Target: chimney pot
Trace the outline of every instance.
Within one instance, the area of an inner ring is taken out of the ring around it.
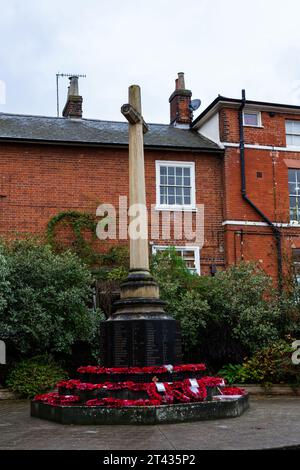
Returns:
[[[183,72],[179,72],[178,75],[178,88],[181,89],[185,89],[185,83],[184,74]]]
[[[63,110],[63,117],[74,118],[82,118],[82,106],[83,98],[79,95],[78,76],[69,76],[70,83],[68,89],[67,101],[65,106]]]
[[[71,76],[73,77],[69,77],[70,82],[68,90],[68,96],[79,96],[79,95],[78,76]]]

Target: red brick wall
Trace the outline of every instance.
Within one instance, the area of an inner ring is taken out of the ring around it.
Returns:
[[[227,226],[225,230],[226,243],[228,264],[236,264],[242,261],[257,261],[267,273],[275,277],[277,276],[277,269],[276,246],[274,237],[272,234],[271,230],[266,227],[253,227],[245,226],[241,227],[237,226]]]
[[[285,119],[299,119],[299,115],[295,117],[292,115],[276,113],[272,118],[268,112],[261,112],[262,127],[251,127],[245,126],[244,131],[245,143],[274,146],[286,146],[285,129]],[[238,110],[231,108],[223,108],[220,112],[219,116],[220,130],[220,135],[221,141],[228,142],[239,142],[239,125]]]
[[[297,162],[295,166],[300,165],[300,152],[245,148],[245,167],[247,195],[253,202],[271,221],[281,223],[289,223],[289,216],[288,168],[293,160]],[[236,263],[240,260],[258,260],[267,272],[277,278],[277,259],[275,241],[271,231],[268,227],[257,227],[241,225],[225,225],[225,233],[226,255],[228,264]],[[262,218],[244,201],[241,195],[241,173],[239,148],[233,147],[226,147],[223,170],[224,188],[224,219],[234,221],[254,221],[263,222]],[[245,143],[255,145],[265,145],[277,147],[286,147],[285,128],[285,119],[298,119],[299,117],[286,114],[276,114],[273,118],[266,112],[262,112],[262,128],[244,127]],[[224,141],[239,144],[238,109],[225,108],[220,111],[220,129],[221,139]],[[300,230],[296,228],[282,229],[284,262],[291,256],[291,248],[299,245]]]
[[[295,158],[300,161],[300,154],[245,148],[245,161],[246,189],[248,197],[274,222],[289,222],[289,217],[288,168],[284,160],[288,158]],[[225,188],[226,198],[226,205],[224,210],[226,219],[235,220],[246,220],[261,221],[260,216],[241,198],[241,184],[240,153],[238,148],[226,148],[224,163],[224,178],[226,182]]]
[[[90,212],[95,214],[97,206],[102,203],[110,203],[118,207],[118,195],[128,195],[128,151],[124,149],[108,149],[81,147],[22,144],[8,144],[2,143],[0,147],[0,195],[5,197],[0,198],[0,234],[14,237],[24,233],[37,234],[45,233],[48,220],[57,213],[70,209]],[[209,273],[209,264],[214,263],[224,265],[224,246],[222,222],[222,165],[220,157],[202,153],[145,151],[146,188],[148,205],[156,203],[155,160],[163,160],[194,161],[196,177],[196,203],[205,205],[205,244],[201,252],[201,268],[203,273]],[[107,245],[105,242],[97,241],[100,250]],[[154,243],[168,244],[164,241],[153,240]],[[176,244],[186,244],[182,241]]]

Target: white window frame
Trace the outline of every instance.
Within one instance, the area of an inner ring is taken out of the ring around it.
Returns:
[[[262,121],[261,112],[256,110],[248,109],[247,108],[243,110],[243,126],[246,127],[254,127],[256,128],[263,127],[262,125]],[[257,123],[256,125],[246,124],[245,121],[245,114],[255,114],[257,117]]]
[[[175,248],[175,250],[190,251],[194,251],[195,265],[196,274],[201,275],[200,256],[200,248],[197,246],[188,246],[182,245],[184,246],[164,245],[153,245],[152,248],[152,253],[155,254],[160,250],[162,251],[171,248]]]
[[[296,180],[295,185],[296,183],[296,191],[295,193],[291,193],[289,189],[289,210],[290,224],[293,225],[299,225],[300,221],[298,217],[296,216],[296,218],[291,218],[291,213],[290,215],[291,210],[290,199],[292,197],[299,198],[300,194],[300,191],[298,191],[298,185],[300,185],[300,176],[299,179],[299,184],[298,182],[298,173],[300,170],[300,169],[294,168],[288,168],[288,176],[290,171],[290,170],[295,171],[296,171]],[[288,184],[292,184],[295,182],[290,181],[288,177]],[[299,211],[297,209],[297,215]]]
[[[299,133],[295,132],[292,133],[288,132],[287,131],[287,127],[286,125],[288,122],[291,123],[297,122],[299,125],[300,121],[298,120],[286,119],[285,122],[285,127],[286,143],[286,147],[299,147],[299,144],[293,145],[295,144],[288,144],[287,141],[287,136],[300,136],[300,131]]]
[[[292,251],[292,257],[294,273],[297,284],[300,285],[300,263],[299,261],[295,261],[294,256],[293,249]]]
[[[165,161],[158,160],[154,163],[156,163],[156,209],[159,210],[179,211],[185,210],[196,211],[196,198],[195,175],[195,162],[175,161],[171,161],[163,160]],[[179,167],[186,168],[190,168],[191,186],[191,204],[186,204],[180,205],[176,204],[172,205],[166,204],[160,204],[160,166]]]

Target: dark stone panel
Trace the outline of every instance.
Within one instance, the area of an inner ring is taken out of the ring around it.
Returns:
[[[149,366],[158,366],[166,364],[178,365],[182,362],[180,329],[177,322],[172,319],[130,319],[128,320],[110,320],[102,322],[100,327],[101,335],[101,357],[103,365],[107,367],[123,367],[134,366],[138,367]]]

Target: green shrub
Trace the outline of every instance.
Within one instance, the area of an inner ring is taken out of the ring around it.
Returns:
[[[168,290],[170,285],[172,285],[178,290],[189,290],[199,283],[200,277],[197,275],[190,272],[187,268],[183,259],[178,254],[175,249],[175,248],[171,247],[153,255],[151,259],[151,270],[153,274],[160,286],[161,294],[164,295],[165,288]]]
[[[247,383],[256,383],[265,385],[275,383],[299,383],[300,379],[300,372],[297,366],[293,365],[291,360],[292,352],[291,343],[281,340],[269,346],[261,349],[243,363],[239,370],[236,378],[236,382]]]
[[[129,251],[127,246],[114,246],[110,248],[109,248],[107,252],[100,255],[101,262],[102,266],[111,267],[122,267],[128,270],[129,266]]]
[[[185,349],[185,351],[190,351],[196,346],[199,340],[199,330],[206,327],[206,319],[209,309],[209,307],[206,301],[201,299],[200,295],[195,291],[189,291],[187,292],[183,292],[178,296],[168,302],[167,312],[180,322],[182,337]]]
[[[186,267],[183,260],[178,256],[175,250],[171,248],[153,256],[151,269],[160,286],[161,297],[167,301],[167,312],[180,321],[186,351],[193,350],[193,355],[204,360],[215,367],[219,367],[226,362],[241,362],[246,355],[252,354],[259,348],[270,345],[292,331],[299,322],[299,309],[295,308],[295,299],[288,295],[281,295],[273,288],[272,280],[257,264],[244,262],[238,265],[229,267],[226,271],[219,271],[215,277],[198,276],[190,272]]]
[[[243,366],[239,364],[226,364],[228,365],[224,365],[217,375],[225,379],[226,381],[229,385],[234,384],[239,382],[241,370]]]
[[[22,361],[14,367],[8,376],[6,383],[10,390],[16,393],[23,398],[32,398],[37,394],[43,393],[53,389],[60,380],[67,378],[67,374],[63,371],[61,367],[56,364],[49,358],[40,356],[27,359]]]
[[[282,339],[288,336],[299,337],[300,333],[300,287],[298,284],[294,284],[293,289],[289,288],[284,290],[281,294],[277,296],[277,306],[280,310],[281,314],[278,320],[277,325]]]
[[[281,312],[277,302],[277,295],[272,285],[272,281],[259,266],[253,263],[241,263],[240,265],[229,267],[226,271],[218,273],[214,279],[211,290],[208,294],[208,301],[217,318],[217,322],[221,328],[223,324],[231,329],[232,337],[238,340],[248,352],[252,352],[279,339],[279,334],[278,323],[280,318]]]
[[[9,274],[10,272],[8,264],[6,257],[2,254],[3,249],[0,245],[0,317],[6,312],[8,300],[9,297],[11,292],[11,286],[9,280]]]
[[[205,319],[209,310],[208,304],[194,288],[192,287],[197,284],[200,278],[192,273],[187,269],[183,260],[179,257],[173,248],[157,253],[152,259],[152,271],[160,287],[160,295],[162,299],[167,301],[166,312],[180,322],[183,342],[185,351],[189,351],[197,345],[200,328],[203,328],[207,325]]]
[[[112,268],[109,272],[108,270],[106,278],[109,281],[122,281],[126,278],[128,274],[128,270],[125,267],[121,266],[119,267]]]
[[[67,251],[61,254],[54,253],[49,246],[34,243],[30,241],[18,241],[9,246],[1,245],[0,284],[1,291],[0,298],[0,323],[1,339],[5,341],[9,350],[16,356],[50,353],[69,354],[73,344],[77,341],[86,341],[96,345],[99,322],[101,317],[100,312],[95,311],[87,306],[91,299],[91,286],[92,280],[90,272],[75,254]]]

